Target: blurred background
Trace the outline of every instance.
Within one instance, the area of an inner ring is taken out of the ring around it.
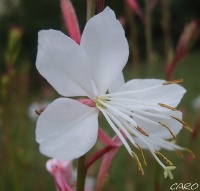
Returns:
[[[177,144],[191,149],[196,154],[196,159],[192,159],[192,154],[185,152],[181,155],[174,152],[163,151],[164,155],[168,157],[174,163],[177,168],[173,173],[175,178],[171,181],[163,178],[163,171],[149,153],[145,152],[147,159],[148,166],[144,168],[145,176],[140,175],[134,160],[128,155],[126,150],[122,147],[117,154],[105,183],[104,190],[115,191],[153,191],[168,190],[173,183],[200,183],[199,177],[200,169],[199,161],[200,157],[200,131],[200,79],[199,75],[200,67],[200,0],[178,0],[105,0],[105,6],[110,6],[114,11],[125,29],[130,48],[129,61],[124,70],[126,80],[136,78],[183,79],[182,85],[188,90],[179,107],[184,112],[184,119],[194,129],[193,134],[183,129],[177,137]],[[58,95],[48,83],[37,72],[35,65],[37,50],[37,32],[43,29],[56,29],[68,34],[64,24],[59,0],[42,0],[38,1],[16,0],[0,0],[0,165],[0,191],[30,191],[55,190],[53,179],[45,168],[46,157],[40,154],[35,139],[35,125],[37,118],[35,110],[47,106]],[[82,31],[86,22],[86,0],[71,0],[75,10]],[[99,161],[89,171],[90,176],[97,177]],[[98,142],[89,155],[102,146]],[[102,121],[105,130],[111,128],[106,128],[106,124]],[[107,130],[111,137],[115,135]]]

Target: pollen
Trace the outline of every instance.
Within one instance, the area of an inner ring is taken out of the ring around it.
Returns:
[[[184,157],[183,153],[181,152],[183,151],[177,150],[176,151],[177,156],[183,159]]]
[[[193,129],[185,122],[179,118],[174,116],[171,116],[172,118],[176,120],[182,124],[184,128],[192,132],[193,132]]]
[[[164,85],[175,84],[183,82],[183,79],[176,79],[178,80],[167,81],[162,84]]]
[[[161,122],[157,122],[167,129],[174,138],[176,138],[176,136],[167,125]]]
[[[160,105],[162,107],[169,109],[173,111],[177,111],[177,109],[175,108],[162,103],[158,103],[158,105]]]
[[[148,137],[150,135],[143,130],[143,129],[138,126],[136,128],[139,132]]]
[[[101,107],[99,108],[107,109],[106,106],[101,103],[101,101],[104,102],[108,102],[108,100],[102,97],[98,97],[96,101],[96,106]]]
[[[165,163],[171,166],[174,164],[168,159],[160,152],[157,150],[155,152],[159,157],[163,159]]]
[[[140,174],[144,175],[144,171],[142,167],[142,164],[141,164],[139,159],[137,155],[135,155],[137,154],[132,151],[132,153],[137,164],[138,168],[138,170],[142,173]]]
[[[147,167],[147,163],[142,149],[139,145],[139,144],[136,143],[136,144],[138,147],[138,148],[140,151],[142,158],[143,162]]]

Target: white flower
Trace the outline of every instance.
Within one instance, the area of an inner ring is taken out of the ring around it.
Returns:
[[[76,181],[77,175],[77,169],[75,168],[73,168],[73,162],[71,161],[66,161],[54,159],[49,159],[46,163],[46,168],[50,174],[54,177],[56,187],[58,191],[71,191],[76,190],[75,187],[77,180]],[[95,186],[95,180],[93,177],[87,176],[85,182],[85,191],[93,191]]]
[[[163,80],[149,79],[144,80],[140,79],[132,80],[124,84],[122,71],[127,61],[129,53],[128,44],[122,27],[116,18],[114,13],[108,6],[103,12],[95,16],[88,21],[83,32],[80,46],[71,39],[62,33],[54,30],[45,30],[39,32],[39,39],[38,52],[36,64],[39,71],[56,90],[61,95],[65,97],[57,99],[50,104],[41,115],[37,122],[36,139],[40,146],[40,151],[47,156],[63,160],[71,160],[84,154],[93,147],[97,139],[98,127],[98,113],[101,112],[105,117],[112,128],[119,137],[130,154],[136,159],[139,169],[142,170],[141,165],[138,158],[120,132],[120,128],[131,143],[142,152],[141,148],[148,149],[153,155],[158,162],[165,170],[168,175],[171,168],[164,165],[159,158],[161,158],[170,165],[173,165],[158,151],[162,148],[170,150],[183,149],[180,147],[165,140],[175,137],[179,132],[185,123],[181,120],[182,116],[181,112],[175,109],[185,92],[185,89],[174,83],[167,82]],[[74,96],[85,96],[94,101],[96,107],[90,107],[79,102],[74,99],[65,98]]]

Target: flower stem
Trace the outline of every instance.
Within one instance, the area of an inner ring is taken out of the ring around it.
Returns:
[[[86,175],[85,164],[85,155],[81,156],[78,160],[78,165],[77,180],[77,191],[84,191],[85,179]]]
[[[87,0],[87,21],[92,17],[95,15],[95,6],[96,0]]]
[[[146,25],[145,32],[146,48],[146,55],[148,70],[148,74],[147,74],[148,76],[151,72],[152,68],[152,51],[153,53],[152,46],[152,22],[151,17],[150,2],[149,0],[145,0],[145,11]]]

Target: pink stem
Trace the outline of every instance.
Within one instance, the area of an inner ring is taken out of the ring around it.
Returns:
[[[73,40],[79,44],[80,44],[80,42],[81,36],[78,22],[75,11],[71,2],[69,1],[71,0],[61,0],[61,7],[64,20],[65,24],[65,27],[68,29],[69,35]]]
[[[104,0],[97,0],[97,12],[99,13],[103,11],[104,7]]]

